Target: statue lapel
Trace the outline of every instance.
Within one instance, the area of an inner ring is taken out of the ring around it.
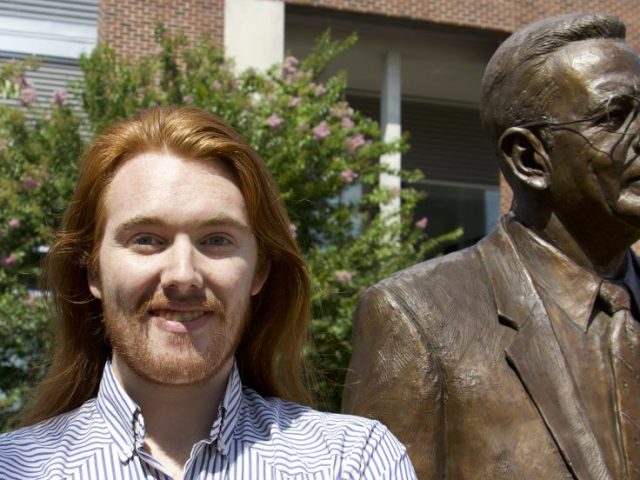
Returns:
[[[477,245],[493,289],[500,322],[518,331],[512,342],[505,350],[506,358],[517,373],[525,389],[535,405],[573,475],[580,480],[594,479],[603,480],[613,478],[606,465],[593,433],[549,320],[548,315],[503,225],[499,224],[495,231]]]

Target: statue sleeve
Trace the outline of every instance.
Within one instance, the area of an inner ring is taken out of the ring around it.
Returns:
[[[353,352],[346,380],[342,406],[344,412],[376,419],[384,423],[407,448],[419,479],[444,478],[444,414],[442,376],[436,359],[429,346],[420,321],[402,298],[377,285],[367,290],[359,302],[354,321],[353,332]]]

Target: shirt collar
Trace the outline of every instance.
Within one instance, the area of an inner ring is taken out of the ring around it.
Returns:
[[[640,272],[636,257],[632,254],[631,250],[627,250],[627,256],[626,265],[623,282],[627,287],[631,294],[632,301],[636,307],[636,311],[640,311]]]
[[[144,420],[139,407],[125,391],[116,378],[110,359],[105,365],[96,401],[97,409],[106,422],[118,451],[121,461],[126,462],[133,458],[135,451],[143,446],[145,433]],[[234,361],[223,398],[212,426],[208,437],[205,442],[214,445],[225,456],[228,452],[243,398],[242,384],[235,360]]]
[[[523,263],[529,273],[538,292],[544,304],[555,302],[582,331],[586,332],[588,328],[592,310],[598,294],[601,278],[594,272],[580,266],[555,247],[516,221],[512,221],[507,224],[509,232],[516,246]]]
[[[235,359],[227,384],[224,396],[209,435],[209,442],[216,442],[217,449],[224,455],[228,454],[229,448],[238,419],[241,406],[243,399],[243,390],[241,380]]]

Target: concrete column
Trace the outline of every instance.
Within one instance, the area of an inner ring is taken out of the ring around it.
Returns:
[[[381,96],[381,114],[380,123],[384,141],[389,142],[399,139],[401,135],[401,60],[399,52],[388,52],[384,55],[383,64],[383,74]],[[383,173],[380,178],[380,186],[397,193],[391,201],[380,206],[384,215],[389,215],[392,221],[399,221],[400,199],[399,194],[401,186],[400,176]],[[385,154],[380,159],[380,163],[398,171],[401,167],[401,153]]]
[[[285,28],[284,9],[285,5],[283,0],[225,0],[224,19],[224,45],[225,55],[234,58],[237,72],[252,68],[264,71],[274,64],[283,60],[284,54],[284,32]]]

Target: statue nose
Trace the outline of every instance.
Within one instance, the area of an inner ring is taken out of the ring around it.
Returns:
[[[636,134],[636,136],[633,142],[632,141],[632,146],[634,150],[636,153],[640,153],[640,134]]]
[[[631,117],[627,124],[627,133],[633,135],[631,143],[631,146],[636,154],[640,152],[640,103],[636,103],[635,107],[631,113]]]

